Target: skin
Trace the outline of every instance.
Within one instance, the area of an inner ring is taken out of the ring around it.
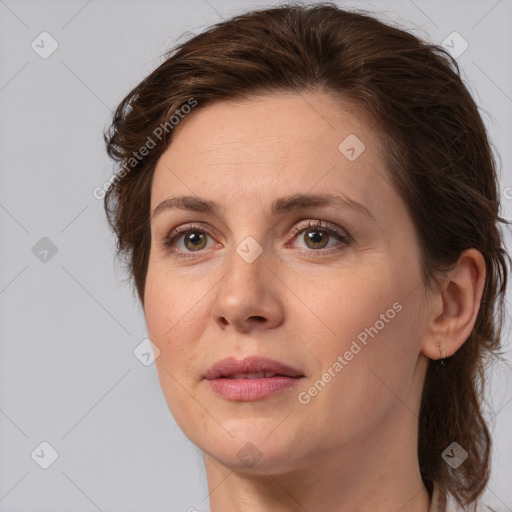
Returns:
[[[152,187],[151,210],[171,196],[190,195],[217,202],[223,210],[217,215],[174,208],[163,211],[151,219],[152,240],[144,299],[148,335],[161,352],[155,363],[166,402],[181,430],[203,451],[212,512],[321,510],[427,512],[430,498],[421,480],[416,451],[419,404],[428,361],[452,355],[468,337],[475,322],[485,279],[485,264],[479,251],[467,250],[436,291],[425,288],[421,279],[419,250],[414,227],[402,199],[390,185],[389,174],[379,153],[378,138],[359,114],[339,105],[325,91],[296,94],[273,94],[240,101],[223,101],[192,111],[173,132],[173,141],[157,163]],[[240,359],[257,353],[297,368],[306,376],[292,388],[255,402],[229,401],[211,391],[203,377],[208,367],[228,355]],[[342,194],[367,207],[373,220],[356,210],[314,206],[273,216],[269,210],[273,199],[297,193]],[[305,405],[298,400],[298,394],[309,389],[350,347],[359,334],[380,319],[396,302],[402,307],[357,354]],[[174,228],[192,223],[212,232],[198,251],[179,234],[172,251],[161,242]],[[348,246],[319,228],[312,228],[327,247],[308,244],[308,221],[324,220],[350,235]],[[365,143],[365,150],[352,162],[337,147],[351,133]],[[250,264],[236,252],[236,247],[250,235],[261,245],[262,253]],[[249,441],[262,457],[250,468],[236,454]]]

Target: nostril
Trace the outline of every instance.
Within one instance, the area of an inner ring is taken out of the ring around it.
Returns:
[[[252,323],[254,325],[255,323],[262,324],[268,321],[268,320],[265,316],[257,315],[252,315],[248,317],[247,317],[244,323],[246,329],[247,327],[248,329],[248,325]],[[235,321],[232,322],[228,320],[225,316],[218,316],[218,322],[224,327],[226,327],[232,324],[234,325],[238,323]]]

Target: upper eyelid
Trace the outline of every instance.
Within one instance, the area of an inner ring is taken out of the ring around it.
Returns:
[[[323,229],[327,231],[335,232],[337,234],[342,235],[348,238],[350,236],[348,232],[343,228],[329,221],[318,219],[313,220],[308,220],[308,225],[302,225],[301,222],[295,224],[291,231],[294,235],[306,229],[311,228]]]
[[[327,229],[340,230],[346,233],[346,230],[337,225],[333,222],[322,219],[302,219],[304,220],[294,222],[292,228],[288,228],[288,231],[292,231],[294,232],[298,230],[304,229],[308,227],[321,227]],[[191,229],[203,230],[209,232],[216,229],[211,227],[207,224],[203,224],[200,222],[192,222],[183,224],[176,227],[171,230],[168,234],[177,233]],[[308,223],[308,225],[303,225],[304,221]]]
[[[197,230],[198,231],[202,231],[212,236],[213,229],[210,227],[206,227],[200,224],[191,223],[179,226],[170,231],[166,237],[177,236],[181,236],[185,234],[189,231]]]

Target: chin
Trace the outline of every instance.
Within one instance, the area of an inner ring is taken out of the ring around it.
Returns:
[[[233,437],[224,432],[219,430],[217,436],[210,436],[206,439],[191,440],[204,452],[226,467],[234,471],[249,472],[253,474],[265,474],[280,473],[289,470],[300,457],[297,447],[304,443],[302,436],[296,436],[291,433],[289,426],[280,425],[276,428],[279,423],[275,421],[271,422],[262,420],[261,428],[258,428],[258,419],[251,419],[224,424],[226,429],[231,433]]]

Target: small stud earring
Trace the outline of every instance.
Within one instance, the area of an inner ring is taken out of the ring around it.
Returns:
[[[445,358],[441,349],[440,342],[437,342],[437,345],[439,349],[440,353],[441,361],[440,360],[440,365],[444,367],[445,365],[446,367],[446,358]]]

